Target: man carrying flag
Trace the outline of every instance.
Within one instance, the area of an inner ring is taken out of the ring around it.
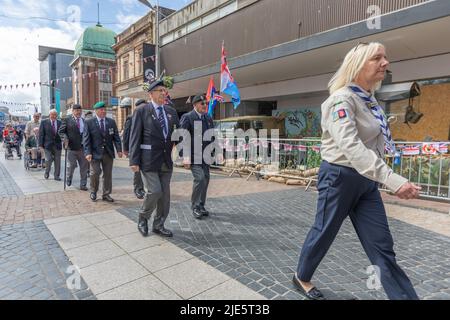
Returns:
[[[221,86],[220,90],[221,92],[231,96],[232,98],[231,102],[233,103],[235,109],[237,108],[241,101],[240,97],[240,93],[238,88],[232,76],[227,64],[226,58],[226,54],[224,46],[224,42],[222,45],[221,69]]]

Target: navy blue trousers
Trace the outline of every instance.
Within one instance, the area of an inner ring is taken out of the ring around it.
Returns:
[[[419,299],[408,277],[396,262],[393,246],[393,240],[389,228],[385,210],[377,183],[361,175],[354,169],[333,164],[323,161],[318,174],[318,189],[319,193],[315,221],[307,236],[301,251],[297,271],[298,278],[305,282],[309,282],[318,266],[334,240],[345,218],[349,216],[361,243],[372,265],[379,266],[381,283],[389,299]]]

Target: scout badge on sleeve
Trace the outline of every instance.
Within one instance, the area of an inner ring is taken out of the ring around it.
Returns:
[[[339,120],[340,119],[346,118],[347,117],[347,113],[345,109],[341,108],[343,109],[339,109],[337,112]]]
[[[336,108],[336,106],[337,106],[343,103],[343,101],[339,101],[332,106],[335,107],[335,110],[332,114],[332,118],[333,122],[337,121],[339,119],[343,119],[347,117],[348,115],[346,109],[342,108],[344,107]]]

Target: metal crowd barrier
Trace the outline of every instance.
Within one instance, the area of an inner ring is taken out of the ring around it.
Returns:
[[[388,157],[386,162],[393,168],[394,172],[401,175],[410,181],[423,187],[420,193],[422,197],[433,199],[450,201],[450,155],[448,151],[449,142],[396,142],[396,149],[400,151],[400,156],[396,157]]]
[[[219,168],[228,167],[232,169],[231,175],[239,171],[239,167],[262,165],[262,170],[252,170],[260,175],[269,175],[290,178],[295,177],[291,173],[298,171],[303,172],[309,169],[318,168],[321,162],[320,149],[321,140],[316,138],[307,139],[267,139],[267,142],[260,142],[256,143],[251,139],[229,139],[225,138],[220,141],[224,148],[223,155],[225,162],[217,167]],[[449,142],[411,142],[396,142],[396,148],[399,152],[396,157],[387,156],[386,161],[393,169],[395,173],[402,175],[410,181],[423,187],[420,193],[422,198],[450,201],[450,155],[448,151]],[[268,148],[269,157],[260,160],[250,157],[250,150],[253,146],[259,152],[264,148]],[[279,158],[274,162],[270,156],[270,150],[278,150]],[[301,175],[294,178],[301,179]],[[309,181],[315,178],[308,177]]]

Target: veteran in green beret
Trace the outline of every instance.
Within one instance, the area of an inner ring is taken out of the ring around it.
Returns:
[[[115,150],[120,159],[122,156],[122,145],[116,123],[113,119],[106,117],[106,107],[104,101],[98,101],[93,107],[96,115],[86,121],[83,133],[83,145],[85,157],[90,162],[90,198],[93,202],[97,200],[97,194],[99,187],[99,177],[103,170],[103,186],[102,201],[113,202],[114,200],[110,195],[112,191],[112,177],[113,161],[115,157]]]

